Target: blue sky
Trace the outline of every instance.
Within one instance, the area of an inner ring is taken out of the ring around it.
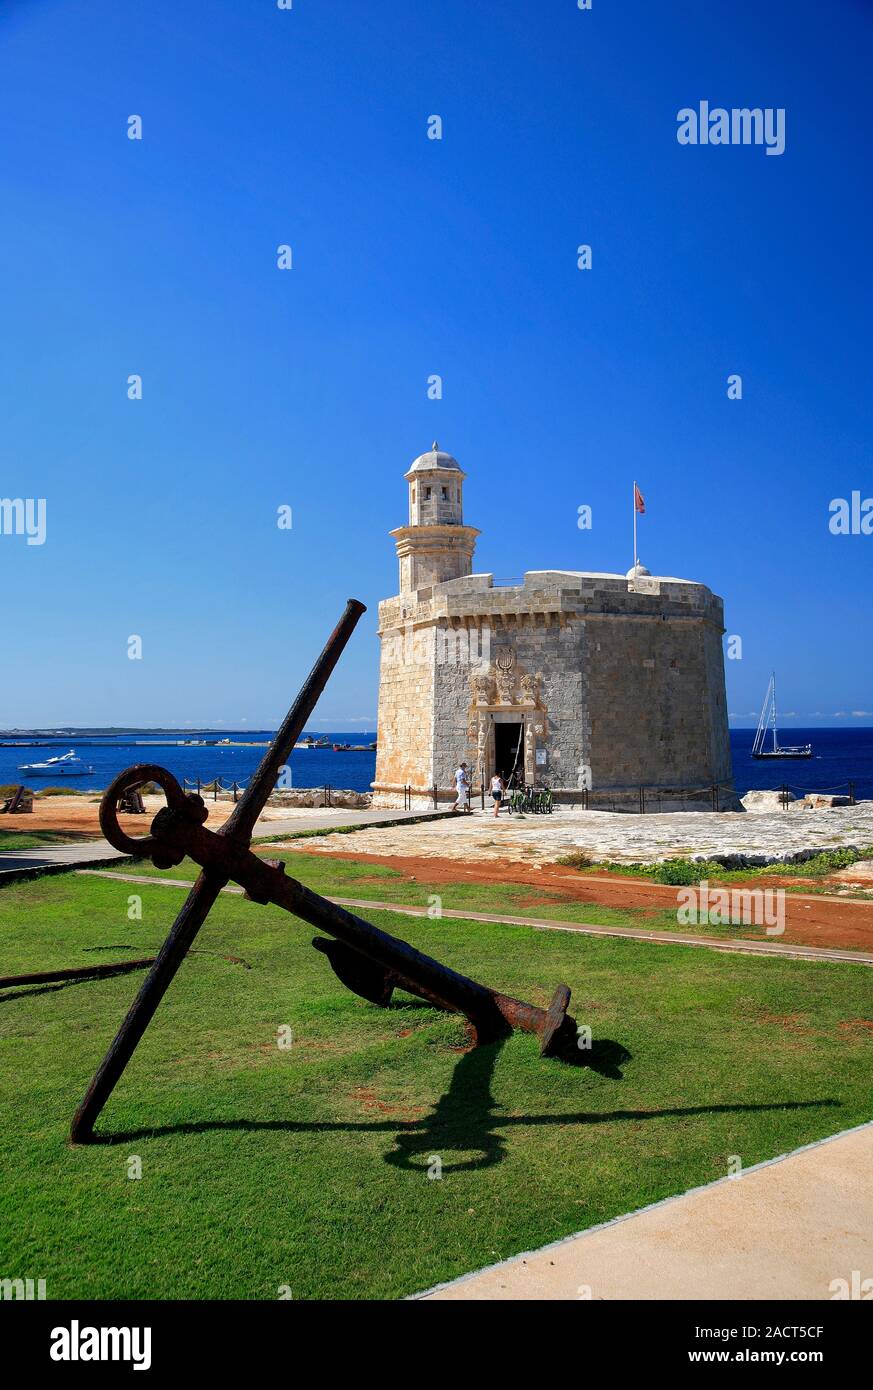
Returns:
[[[623,571],[631,564],[631,480],[646,494],[639,553],[652,572],[702,580],[724,597],[728,632],[743,637],[743,660],[727,662],[729,707],[747,723],[776,667],[783,705],[803,723],[873,723],[870,582],[873,536],[829,534],[831,499],[871,495],[871,194],[873,5],[856,0],[743,0],[730,6],[602,0],[579,12],[574,0],[298,0],[285,12],[268,0],[5,1],[0,8],[0,286],[2,290],[0,496],[47,498],[47,542],[0,534],[3,639],[0,725],[204,723],[271,727],[282,715],[349,594],[370,608],[317,710],[322,728],[373,727],[377,682],[376,603],[398,587],[390,528],[406,521],[404,469],[436,437],[466,468],[465,520],[482,528],[475,568],[504,577],[543,567]],[[676,112],[699,103],[786,108],[786,152],[772,158],[760,147],[680,147]],[[277,270],[276,247],[292,245],[294,270]],[[592,244],[593,269],[576,269],[578,244]],[[743,375],[743,400],[727,400],[729,374]],[[143,400],[127,400],[127,377],[143,376]],[[429,374],[443,376],[443,400],[427,400]],[[128,115],[143,117],[143,140],[127,139]],[[577,529],[578,505],[593,507],[593,529]],[[430,114],[444,120],[442,141],[426,138]],[[280,505],[294,508],[291,532],[275,525]],[[127,659],[129,635],[142,636],[143,660]]]

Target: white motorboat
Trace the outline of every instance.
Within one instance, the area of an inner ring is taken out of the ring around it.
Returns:
[[[18,771],[27,773],[30,777],[47,776],[76,776],[93,774],[94,769],[79,758],[73,749],[67,753],[41,762],[19,766]]]

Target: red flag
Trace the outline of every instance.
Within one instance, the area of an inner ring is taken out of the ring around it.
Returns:
[[[634,503],[636,512],[643,514],[645,513],[645,501],[636,483],[634,483]]]

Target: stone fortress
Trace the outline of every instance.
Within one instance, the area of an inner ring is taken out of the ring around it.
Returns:
[[[453,772],[462,759],[472,774],[474,797],[495,771],[515,774],[527,784],[551,786],[557,801],[588,802],[592,809],[639,810],[643,787],[646,809],[741,809],[733,787],[722,650],[723,604],[704,584],[654,576],[638,563],[627,575],[565,571],[528,571],[522,581],[500,586],[491,574],[472,573],[477,529],[463,523],[464,474],[455,458],[435,445],[408,469],[409,522],[393,531],[399,562],[399,594],[379,604],[381,655],[374,805],[430,807],[436,786],[441,802],[453,799]]]

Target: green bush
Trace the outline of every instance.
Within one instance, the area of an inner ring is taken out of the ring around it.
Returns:
[[[737,866],[718,859],[696,860],[676,857],[649,864],[594,861],[585,853],[575,852],[561,858],[558,863],[584,872],[590,869],[631,877],[637,877],[664,884],[678,886],[695,884],[703,880],[741,881],[760,876],[787,875],[802,878],[824,877],[861,860],[873,858],[873,846],[860,849],[842,848],[822,851],[807,859],[795,862],[774,862],[764,865]]]
[[[557,860],[558,865],[579,869],[586,869],[594,867],[595,863],[590,856],[580,852],[581,853],[572,853]],[[597,867],[605,867],[603,864]]]
[[[873,848],[868,847],[860,850],[845,848],[821,851],[813,857],[798,864],[785,866],[785,872],[796,872],[803,876],[823,876],[840,869],[850,866],[863,859],[873,857]]]

